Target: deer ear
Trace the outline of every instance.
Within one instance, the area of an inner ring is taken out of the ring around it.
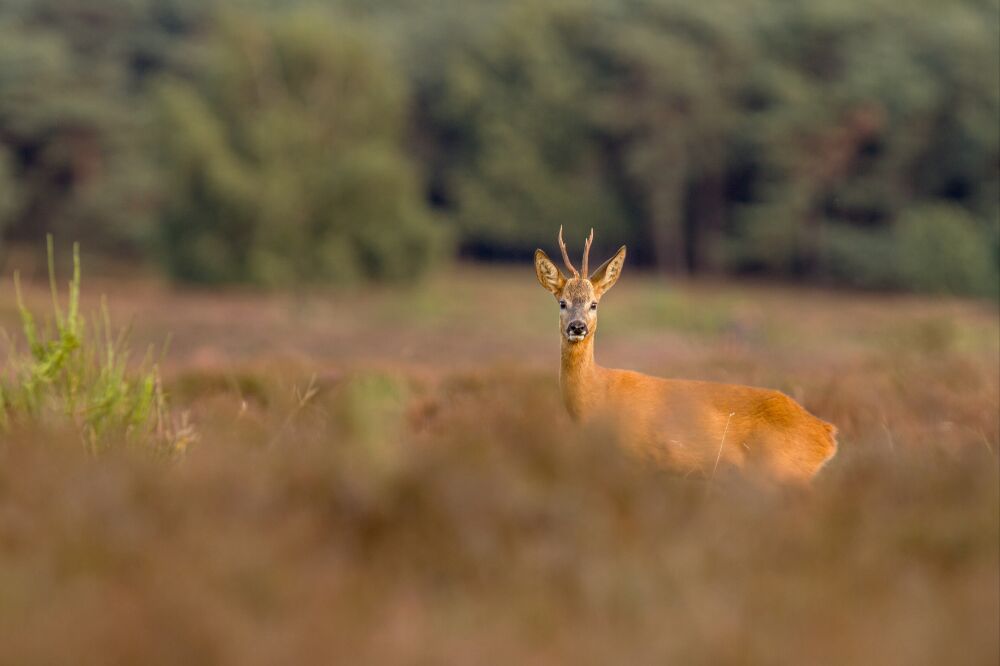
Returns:
[[[557,267],[541,249],[536,249],[534,261],[537,279],[544,288],[556,295],[560,293],[567,280]]]
[[[620,276],[626,255],[626,247],[622,246],[617,253],[598,268],[590,278],[592,285],[599,296],[611,288],[616,282]]]

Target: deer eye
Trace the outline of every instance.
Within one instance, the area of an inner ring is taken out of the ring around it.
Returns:
[[[597,307],[597,302],[593,302],[590,304],[590,308],[592,311],[596,311]]]
[[[560,309],[566,309],[567,305],[566,301],[564,300],[560,300],[559,303]]]

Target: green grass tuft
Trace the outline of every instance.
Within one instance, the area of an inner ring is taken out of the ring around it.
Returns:
[[[81,270],[78,243],[73,246],[73,275],[69,285],[68,308],[63,312],[56,278],[53,241],[50,235],[47,241],[49,276],[52,299],[52,320],[40,327],[34,314],[24,302],[18,272],[13,276],[26,351],[5,331],[1,331],[8,347],[7,365],[0,382],[0,427],[7,431],[22,421],[76,429],[90,451],[97,453],[118,442],[147,444],[168,452],[182,451],[193,438],[193,430],[184,417],[175,423],[170,414],[153,347],[138,366],[130,367],[129,329],[113,332],[106,302],[103,298],[100,312],[89,324],[80,311]]]

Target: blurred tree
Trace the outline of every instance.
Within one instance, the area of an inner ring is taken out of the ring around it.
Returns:
[[[901,219],[897,229],[900,275],[904,286],[915,290],[954,293],[970,293],[991,296],[997,296],[1000,277],[995,252],[982,242],[983,238],[974,218],[966,210],[953,205],[935,204],[918,207],[906,212]]]
[[[0,231],[7,240],[28,240],[48,230],[87,239],[92,249],[154,248],[178,277],[276,282],[410,274],[431,261],[448,225],[467,255],[482,258],[523,257],[565,223],[570,240],[597,226],[598,255],[629,242],[631,260],[671,271],[745,273],[876,287],[935,288],[906,269],[907,241],[925,210],[952,211],[931,216],[1000,255],[1000,0],[913,1],[862,0],[535,0],[331,0],[318,8],[309,0],[8,0],[0,4],[0,152],[7,154],[7,224]],[[949,288],[984,293],[990,286],[933,274]],[[162,74],[172,81],[146,94]],[[219,7],[232,12],[219,26]],[[150,158],[159,152],[159,178]],[[446,224],[429,222],[432,209]]]
[[[197,72],[189,80],[174,78],[161,84],[158,93],[160,147],[167,185],[161,225],[163,257],[175,277],[204,281],[247,280],[266,284],[368,278],[402,279],[416,276],[430,266],[442,245],[442,231],[422,206],[414,171],[400,149],[405,95],[403,84],[358,26],[332,23],[326,15],[310,12],[264,20],[245,14],[228,13],[205,44]]]
[[[453,50],[441,70],[427,73],[421,100],[434,136],[441,142],[434,196],[453,213],[465,244],[482,254],[522,254],[539,245],[552,243],[554,230],[565,223],[568,237],[582,238],[589,227],[599,227],[598,244],[609,244],[630,234],[620,227],[628,222],[620,202],[604,183],[604,165],[589,117],[588,80],[571,50],[572,31],[585,16],[579,3],[513,2],[490,30],[473,41],[462,38],[444,44]]]
[[[820,274],[844,280],[846,251],[865,264],[900,236],[886,234],[916,201],[949,201],[973,213],[981,242],[994,242],[1000,144],[996,119],[1000,113],[1000,2],[972,0],[952,3],[920,2],[920,11],[885,0],[861,4],[821,0],[813,2],[774,2],[755,20],[755,42],[761,46],[760,64],[748,85],[747,134],[756,136],[751,201],[735,210],[734,268],[757,267],[791,274]],[[872,265],[873,273],[852,281],[878,285],[909,282]]]
[[[676,271],[717,270],[721,254],[713,248],[721,239],[725,209],[725,178],[738,118],[735,107],[738,86],[754,53],[745,36],[749,10],[724,0],[709,0],[695,4],[674,0],[655,2],[622,2],[604,16],[599,30],[582,32],[579,49],[591,74],[595,126],[609,166],[608,179],[623,198],[632,201],[633,226],[638,230],[637,240],[651,249],[638,255],[666,269]]]
[[[116,110],[107,98],[108,92],[77,76],[71,54],[64,43],[56,36],[24,36],[11,25],[4,25],[0,45],[0,143],[12,158],[10,168],[19,175],[19,204],[15,210],[8,236],[21,237],[36,236],[39,228],[51,228],[57,223],[74,217],[79,203],[90,187],[99,183],[108,168],[103,142],[107,128],[108,116]]]
[[[19,195],[16,183],[11,172],[11,165],[12,161],[4,148],[0,145],[0,240],[2,240],[4,231],[19,206],[18,199]],[[0,251],[4,248],[0,243]]]
[[[474,33],[437,34],[432,62],[444,64],[435,71],[417,73],[419,117],[433,147],[429,150],[431,199],[453,214],[466,247],[481,255],[521,253],[548,238],[561,222],[578,234],[593,224],[634,247],[633,257],[673,271],[758,270],[773,274],[843,280],[845,252],[865,266],[897,240],[889,230],[914,200],[950,199],[975,213],[986,238],[996,216],[998,143],[994,124],[986,121],[1000,109],[995,86],[985,79],[998,74],[996,27],[996,2],[969,2],[945,9],[931,2],[919,17],[887,0],[866,4],[836,1],[731,3],[727,0],[708,0],[694,5],[678,0],[596,0],[566,3],[508,3],[488,27],[473,22]],[[876,285],[903,284],[903,277],[882,272],[850,283]],[[968,113],[955,105],[956,86],[966,92]],[[930,38],[940,24],[949,24],[945,39]],[[938,48],[962,40],[963,49]]]
[[[89,250],[138,250],[150,231],[153,182],[150,165],[142,150],[144,107],[137,99],[138,81],[148,68],[138,53],[158,42],[153,33],[176,29],[168,19],[170,5],[193,4],[185,0],[162,2],[155,0],[76,2],[37,0],[33,2],[9,2],[0,7],[0,148],[6,147],[18,192],[4,237],[16,240],[37,240],[47,232],[75,238],[86,238]]]

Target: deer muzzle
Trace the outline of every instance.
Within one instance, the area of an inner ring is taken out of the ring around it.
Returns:
[[[584,339],[589,331],[587,325],[584,321],[578,320],[574,320],[568,324],[566,330],[567,338],[571,341],[578,341]]]

